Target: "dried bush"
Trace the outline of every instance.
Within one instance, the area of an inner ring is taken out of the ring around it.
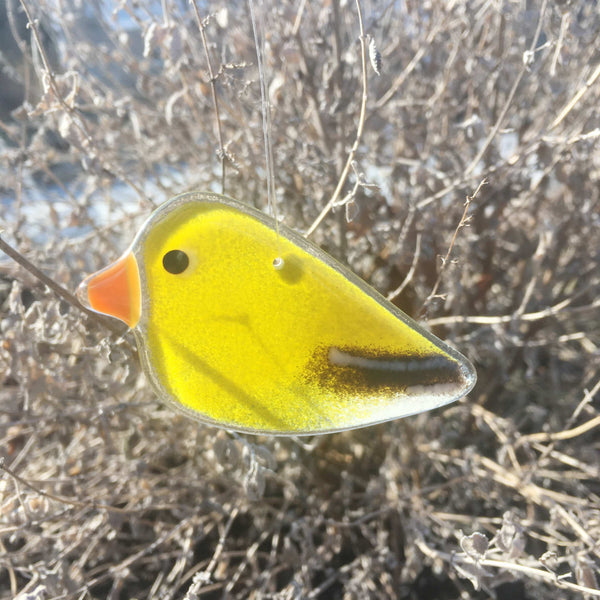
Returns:
[[[368,94],[363,133],[357,145],[363,77],[357,2],[333,1],[274,3],[266,8],[266,54],[279,211],[289,225],[306,232],[331,199],[352,149],[349,177],[312,238],[401,306],[458,346],[476,363],[480,381],[468,399],[442,410],[367,429],[305,440],[240,437],[190,422],[159,405],[140,373],[131,335],[90,318],[9,259],[0,259],[0,459],[0,594],[2,598],[403,598],[407,599],[597,597],[600,527],[598,415],[600,319],[599,4],[583,0],[532,3],[483,1],[363,2]],[[147,213],[170,196],[189,189],[215,189],[264,208],[266,202],[260,102],[255,46],[246,2],[57,2],[0,2],[0,214],[3,239],[63,288],[73,290],[84,274],[106,264],[124,249]]]

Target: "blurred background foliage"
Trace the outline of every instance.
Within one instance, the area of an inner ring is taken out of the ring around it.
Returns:
[[[382,55],[380,76],[368,61],[368,98],[364,131],[338,205],[317,228],[312,238],[404,309],[460,348],[477,366],[480,381],[470,397],[446,409],[358,431],[302,440],[236,436],[191,422],[159,405],[142,377],[130,333],[113,333],[61,299],[8,258],[0,258],[0,598],[404,598],[409,599],[597,597],[600,526],[598,413],[600,320],[600,118],[600,6],[595,0],[360,2],[366,35]],[[83,276],[119,256],[151,209],[177,193],[193,189],[221,190],[266,210],[264,155],[255,44],[246,2],[27,0],[0,1],[0,225],[2,237],[62,286],[73,291]],[[357,3],[346,0],[265,3],[267,69],[279,213],[289,226],[305,232],[331,197],[357,134],[362,82]],[[474,196],[463,221],[466,197]]]

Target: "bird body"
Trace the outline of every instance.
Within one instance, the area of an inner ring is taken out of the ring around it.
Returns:
[[[176,408],[201,421],[238,431],[275,434],[312,434],[351,429],[421,412],[453,401],[469,392],[476,381],[475,370],[466,358],[414,322],[341,264],[303,237],[247,205],[217,194],[192,192],[178,196],[158,208],[145,223],[128,251],[112,266],[84,280],[79,295],[90,308],[119,317],[133,327],[145,371],[160,397]]]

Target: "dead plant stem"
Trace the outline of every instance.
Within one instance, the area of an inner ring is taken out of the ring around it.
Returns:
[[[191,0],[199,29],[206,58],[209,75],[212,99],[213,103],[219,147],[218,153],[221,163],[221,193],[225,195],[226,165],[226,153],[224,148],[223,137],[218,98],[216,87],[217,76],[214,73],[208,45],[204,23],[200,14],[196,0]]]
[[[513,100],[519,85],[524,76],[529,71],[529,65],[525,55],[523,61],[519,74],[515,80],[504,105],[497,120],[476,156],[467,167],[464,172],[464,176],[468,176],[477,166],[486,153],[488,149],[501,127],[505,119]],[[528,56],[533,56],[540,36],[544,17],[547,4],[547,0],[543,0],[537,25],[536,31],[528,52]]]
[[[360,0],[356,0],[356,5],[360,32],[361,60],[362,84],[362,93],[360,111],[356,137],[348,156],[343,170],[333,194],[329,201],[307,231],[304,237],[309,237],[317,228],[336,203],[340,195],[349,173],[361,140],[365,122],[366,114],[366,107],[368,95],[367,78],[366,45],[366,38],[364,30]]]
[[[6,254],[30,273],[65,301],[117,335],[123,335],[124,329],[115,324],[112,319],[107,319],[81,305],[75,296],[68,290],[47,275],[27,259],[19,252],[0,237],[0,250]]]

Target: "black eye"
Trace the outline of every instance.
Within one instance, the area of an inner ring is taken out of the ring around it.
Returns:
[[[172,274],[179,274],[186,270],[189,264],[189,258],[187,254],[180,250],[172,250],[163,255],[163,265],[166,271]]]

